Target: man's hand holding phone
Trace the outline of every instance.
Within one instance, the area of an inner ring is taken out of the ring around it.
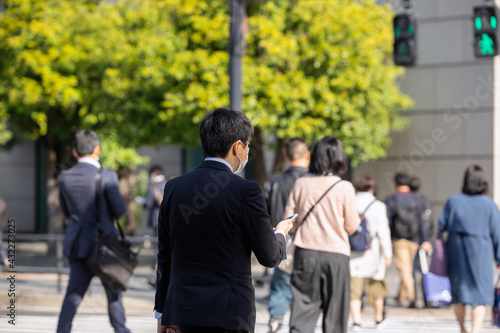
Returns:
[[[278,223],[277,227],[276,225],[276,230],[281,230],[284,232],[285,236],[287,236],[289,232],[293,227],[293,222],[298,216],[298,214],[293,214],[295,215],[290,216]]]

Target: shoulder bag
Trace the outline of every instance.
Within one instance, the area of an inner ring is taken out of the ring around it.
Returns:
[[[138,263],[138,255],[139,251],[131,251],[132,243],[126,240],[120,224],[116,221],[117,226],[119,231],[120,237],[113,234],[105,234],[99,235],[95,244],[91,255],[87,260],[87,264],[91,271],[102,280],[102,282],[114,290],[119,290],[123,291],[127,290],[129,282],[134,270]],[[99,170],[96,176],[96,206],[95,211],[96,229],[99,222],[99,197],[101,178],[101,170]]]

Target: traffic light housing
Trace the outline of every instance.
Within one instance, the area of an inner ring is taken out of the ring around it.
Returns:
[[[498,54],[497,31],[497,19],[495,7],[491,6],[478,6],[474,8],[474,44],[475,56],[479,58],[486,57],[492,57]]]
[[[415,14],[411,13],[411,14],[404,13],[396,15],[393,21],[394,35],[394,49],[393,54],[395,65],[411,66],[415,64],[417,56],[416,34],[417,26],[417,20]]]

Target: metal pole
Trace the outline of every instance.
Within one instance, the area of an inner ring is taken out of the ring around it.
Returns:
[[[242,50],[242,32],[243,6],[244,0],[231,0],[230,7],[230,22],[229,53],[230,57],[229,62],[230,92],[230,102],[231,106],[238,110],[241,110],[241,102],[242,98],[241,83],[242,72],[241,68]]]

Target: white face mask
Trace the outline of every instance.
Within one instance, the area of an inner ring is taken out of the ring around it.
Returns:
[[[237,156],[240,162],[238,167],[236,171],[233,172],[236,174],[240,172],[241,172],[248,162],[249,150],[251,149],[246,147],[240,142],[242,145],[247,151],[247,156],[245,161],[242,161],[238,155]]]

